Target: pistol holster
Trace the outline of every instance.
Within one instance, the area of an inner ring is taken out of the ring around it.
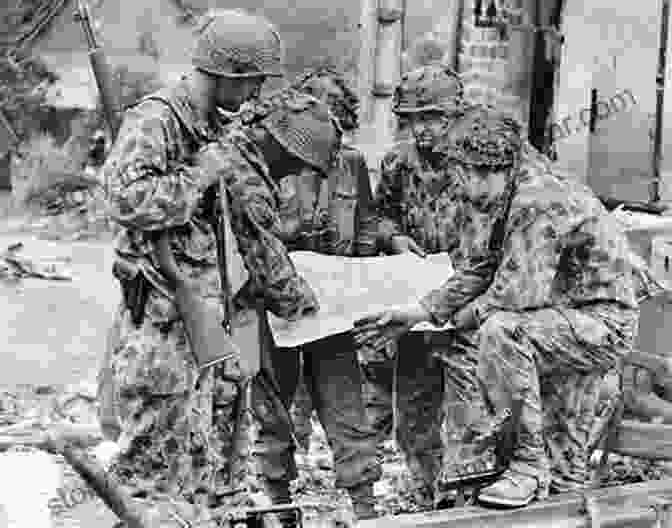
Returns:
[[[125,305],[130,312],[133,325],[140,326],[144,320],[145,306],[147,301],[150,288],[150,283],[141,271],[139,266],[125,260],[118,260],[114,262],[112,270],[113,274],[120,282]]]

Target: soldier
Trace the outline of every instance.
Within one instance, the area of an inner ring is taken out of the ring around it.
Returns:
[[[282,401],[289,406],[297,393],[301,398],[292,413],[297,437],[307,447],[310,430],[310,409],[314,407],[325,430],[333,452],[337,487],[346,488],[352,500],[355,515],[360,519],[375,517],[373,483],[381,473],[376,457],[375,432],[368,426],[361,391],[363,380],[357,362],[351,334],[335,335],[291,350],[276,348],[273,355],[273,364],[280,387]],[[314,171],[305,171],[282,181],[284,239],[291,250],[309,250],[331,255],[356,256],[367,253],[358,243],[359,224],[366,219],[367,200],[371,200],[367,166],[362,154],[352,146],[342,146],[336,166],[327,176]],[[272,414],[272,421],[261,425],[260,437],[263,447],[260,453],[261,469],[273,498],[278,503],[289,501],[289,484],[297,475],[293,445],[286,426],[277,422],[280,417]],[[313,95],[330,105],[346,134],[357,128],[357,98],[339,73],[323,68],[305,74],[291,85],[295,88]]]
[[[349,189],[341,189],[339,195],[332,197],[332,204],[320,204],[320,208],[326,211],[328,209],[345,218],[350,233],[345,237],[348,243],[345,253],[352,256],[356,252],[360,257],[374,253],[360,244],[355,249],[357,224],[366,220],[369,216],[363,210],[371,200],[371,192],[366,161],[362,153],[352,145],[352,137],[358,126],[358,97],[350,87],[342,74],[328,67],[321,67],[306,72],[291,84],[296,89],[310,94],[328,104],[341,125],[344,132],[342,154],[345,168],[347,172]],[[305,242],[297,239],[305,239],[306,233],[301,231],[301,226],[312,221],[312,206],[314,198],[315,178],[311,175],[306,175],[299,180],[294,174],[283,181],[284,199],[281,205],[281,214],[287,235],[287,239],[293,242],[293,249],[305,249]],[[311,417],[314,408],[305,378],[301,376],[291,410],[292,418],[299,447],[307,452],[310,445],[310,438],[313,431]],[[344,207],[339,203],[344,199],[349,202]],[[332,172],[332,178],[338,173]],[[301,356],[301,364],[305,364]],[[345,234],[342,228],[341,235]]]
[[[383,253],[394,254],[410,251],[422,256],[431,253],[454,250],[456,240],[448,220],[444,218],[446,209],[451,209],[453,197],[443,192],[450,180],[441,167],[441,155],[436,149],[448,123],[448,115],[463,104],[463,86],[458,74],[436,63],[409,72],[403,76],[395,95],[393,110],[412,133],[408,139],[398,141],[381,162],[380,181],[374,201],[377,221],[366,223],[361,239]],[[394,361],[389,359],[389,351],[360,348],[359,355],[367,380],[367,411],[379,435],[379,443],[391,435],[393,424],[392,395],[395,369],[397,373],[397,408],[399,420],[398,440],[414,476],[416,500],[424,507],[432,507],[434,502],[433,483],[438,472],[441,449],[439,425],[443,384],[440,366],[420,333],[403,337],[398,346],[400,350],[413,350],[413,354],[400,354]]]
[[[192,53],[193,70],[173,86],[151,95],[125,115],[126,128],[117,141],[114,152],[103,168],[103,178],[116,177],[117,165],[124,162],[121,156],[128,156],[128,163],[135,163],[136,157],[142,160],[144,155],[153,162],[162,163],[166,172],[166,151],[171,152],[171,156],[190,157],[203,145],[214,140],[222,134],[226,114],[237,111],[243,102],[258,95],[262,85],[268,77],[282,76],[283,46],[279,33],[267,20],[238,10],[213,10],[205,15],[196,31],[197,36]],[[107,350],[99,377],[100,420],[103,431],[109,438],[116,440],[120,432],[109,377],[109,356],[118,339],[119,324],[114,324],[109,334]],[[147,155],[135,150],[140,142],[153,148]],[[160,134],[162,119],[167,119],[172,128]],[[121,244],[128,244],[127,236],[121,238]],[[154,150],[162,151],[161,155],[154,155]],[[149,130],[147,134],[142,133],[143,127]],[[123,151],[124,147],[130,151],[126,155]]]
[[[264,19],[237,11],[223,11],[209,17],[198,38],[193,56],[194,72],[172,88],[149,97],[127,112],[120,133],[105,166],[111,180],[110,215],[121,228],[117,242],[115,270],[125,295],[117,314],[109,361],[115,400],[119,411],[121,451],[109,470],[136,495],[155,499],[165,496],[208,506],[216,505],[227,483],[238,386],[234,381],[246,375],[238,358],[231,358],[199,374],[173,293],[177,284],[189,284],[204,304],[219,311],[220,288],[211,201],[221,180],[227,186],[230,203],[230,221],[249,279],[233,300],[237,311],[249,308],[261,297],[266,308],[282,318],[295,319],[319,308],[313,291],[296,272],[278,235],[277,182],[290,171],[301,171],[306,165],[325,172],[340,145],[340,132],[327,107],[313,98],[288,93],[274,98],[263,114],[255,114],[254,124],[230,126],[223,138],[216,124],[218,106],[231,110],[257,92],[265,77],[281,75],[281,40],[276,30]],[[295,146],[296,132],[307,132],[311,141]],[[244,492],[235,502],[247,500]]]
[[[434,349],[454,394],[466,400],[475,412],[467,426],[510,407],[514,399],[523,400],[519,433],[508,469],[499,480],[481,490],[479,500],[485,504],[517,508],[546,495],[552,479],[551,466],[560,460],[556,451],[565,449],[563,464],[571,464],[571,456],[584,460],[591,446],[592,417],[600,379],[631,350],[638,314],[627,242],[617,225],[589,188],[556,172],[550,161],[521,138],[521,125],[490,107],[466,106],[448,115],[445,139],[437,150],[443,157],[444,172],[450,179],[443,190],[453,203],[447,208],[431,199],[427,210],[440,212],[440,216],[417,215],[408,188],[398,188],[409,205],[397,219],[407,218],[409,231],[422,241],[418,226],[450,227],[449,246],[455,259],[456,274],[417,303],[363,319],[358,330],[358,342],[369,342],[375,349],[389,337],[401,335],[417,322],[428,321],[436,325],[454,324],[453,344]],[[572,423],[564,446],[545,430],[547,415],[561,414]],[[390,211],[401,202],[394,194],[388,194]],[[400,344],[400,361],[410,353]],[[591,396],[583,399],[584,388]]]

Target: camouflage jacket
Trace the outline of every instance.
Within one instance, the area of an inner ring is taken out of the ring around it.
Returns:
[[[249,274],[249,281],[237,304],[242,308],[250,305],[241,297],[259,295],[265,299],[267,308],[280,317],[290,317],[307,306],[316,306],[314,293],[303,279],[298,276],[279,237],[278,186],[270,179],[267,166],[260,152],[241,130],[231,127],[222,140],[223,128],[203,122],[198,116],[186,83],[181,82],[169,89],[153,95],[127,111],[119,135],[103,169],[111,184],[109,210],[111,217],[120,227],[115,245],[118,258],[145,276],[154,287],[149,295],[145,311],[156,323],[173,321],[178,317],[171,293],[153,258],[153,239],[156,232],[170,230],[171,246],[181,271],[195,281],[202,297],[218,297],[220,293],[215,235],[212,225],[216,188],[207,189],[205,170],[197,161],[200,149],[207,144],[221,161],[219,170],[229,189],[231,223],[239,251]]]
[[[474,286],[472,267],[464,266],[440,288],[427,295],[421,302],[439,324],[447,323],[461,305],[453,299],[464,299],[463,290],[472,288],[473,306],[482,321],[491,313],[500,310],[518,311],[550,307],[578,307],[603,302],[613,303],[634,310],[637,306],[634,289],[627,240],[616,222],[589,188],[557,172],[549,160],[528,144],[523,144],[519,166],[514,171],[517,186],[505,224],[503,243],[497,253],[492,275],[484,274],[485,280]],[[453,217],[455,235],[467,240],[477,253],[488,256],[488,249],[473,243],[490,237],[493,222],[474,221],[470,213],[475,207],[459,195],[452,207],[463,212]],[[458,263],[464,255],[457,249]],[[488,177],[502,177],[491,171]],[[467,259],[473,265],[479,257]],[[477,234],[483,229],[486,233],[482,237]]]
[[[410,236],[427,252],[432,253],[454,250],[459,242],[453,225],[455,189],[451,187],[451,180],[448,175],[418,151],[413,140],[399,140],[384,157],[380,169],[380,181],[376,190],[372,208],[375,220],[367,222],[360,239],[368,246],[376,245],[380,251],[388,251],[392,236],[402,234]]]
[[[281,216],[283,228],[283,238],[291,250],[309,250],[331,255],[348,256],[372,256],[378,253],[376,246],[360,236],[369,226],[373,219],[369,213],[372,198],[367,165],[363,154],[357,149],[351,146],[344,145],[337,160],[337,165],[324,180],[293,175],[285,178],[280,182],[281,194]]]

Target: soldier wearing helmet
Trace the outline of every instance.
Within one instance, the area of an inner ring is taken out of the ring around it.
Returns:
[[[359,519],[375,517],[373,483],[382,474],[376,455],[376,434],[368,425],[361,393],[362,379],[351,337],[348,332],[290,349],[273,349],[273,362],[282,393],[288,406],[292,403],[291,397],[296,394],[291,412],[297,440],[307,451],[311,429],[310,415],[313,407],[325,430],[333,455],[337,487],[347,490],[351,498],[355,514]],[[371,196],[367,165],[361,152],[352,146],[342,145],[334,167],[325,175],[309,169],[282,179],[280,201],[283,236],[291,250],[309,250],[324,254],[354,257],[374,253],[359,245],[360,224],[368,217],[365,207]],[[269,416],[272,422],[260,424],[265,447],[259,453],[272,497],[279,502],[289,499],[289,481],[297,476],[294,451],[289,435],[291,428],[277,423],[281,416]],[[329,105],[346,135],[356,130],[358,100],[341,73],[328,68],[320,68],[306,72],[291,83],[293,88],[316,97]]]
[[[197,38],[192,53],[192,62],[194,69],[191,77],[198,94],[205,93],[204,97],[225,110],[235,112],[243,102],[257,96],[263,83],[267,77],[283,77],[284,48],[278,31],[266,19],[240,10],[215,10],[205,15],[196,32]]]
[[[465,107],[462,81],[456,72],[436,62],[411,71],[403,76],[394,96],[393,109],[402,124],[410,129],[410,137],[397,142],[383,159],[373,207],[376,221],[367,223],[368,228],[361,238],[387,255],[410,251],[420,255],[454,250],[458,241],[449,218],[454,199],[451,193],[451,178],[442,165],[441,147],[454,116]],[[397,372],[397,398],[399,425],[398,439],[414,475],[418,502],[425,507],[432,507],[434,499],[434,481],[439,473],[442,449],[440,430],[442,399],[444,384],[441,367],[432,354],[432,349],[418,332],[404,336],[398,343],[399,353],[396,360],[390,360],[390,351],[359,348],[358,353],[367,381],[367,409],[381,442],[390,436],[393,423],[392,399],[393,371]]]
[[[229,190],[232,229],[242,262],[241,283],[234,287],[236,314],[242,314],[256,306],[254,299],[263,299],[266,309],[288,320],[319,308],[312,289],[296,272],[277,233],[276,183],[289,171],[299,172],[307,165],[322,173],[328,171],[340,144],[340,130],[326,107],[311,97],[275,97],[272,106],[254,112],[254,123],[239,119],[224,130],[217,109],[221,106],[228,110],[255,94],[266,76],[281,74],[281,43],[276,31],[264,19],[237,11],[219,11],[208,15],[200,31],[194,51],[194,70],[174,86],[150,95],[126,111],[119,135],[102,170],[110,184],[109,215],[119,228],[113,273],[122,286],[123,298],[115,317],[100,378],[101,419],[107,435],[119,440],[122,450],[109,470],[134,492],[153,499],[162,494],[190,503],[216,505],[223,495],[234,426],[237,385],[232,381],[246,375],[244,364],[234,357],[209,370],[200,378],[173,292],[179,283],[192,289],[209,309],[220,311],[220,289],[213,222],[218,184],[222,179]],[[228,495],[234,503],[246,500],[247,493]]]
[[[461,474],[495,468],[493,457],[476,456],[484,445],[477,440],[493,430],[518,399],[521,404],[515,440],[507,443],[510,453],[505,471],[478,492],[479,502],[498,507],[521,507],[552,492],[577,491],[590,484],[589,460],[601,430],[600,386],[608,370],[616,368],[632,348],[638,317],[637,292],[647,297],[654,293],[632,276],[646,270],[634,270],[626,238],[593,192],[570,176],[557,171],[550,160],[525,141],[522,124],[505,111],[474,103],[451,114],[446,134],[436,148],[445,182],[410,175],[388,195],[380,208],[391,233],[409,232],[420,243],[435,239],[451,256],[456,272],[431,293],[404,306],[367,317],[357,323],[356,342],[376,350],[390,338],[398,339],[417,323],[429,322],[439,327],[450,322],[450,335],[432,334],[426,342],[434,357],[424,359],[431,368],[413,370],[419,380],[412,401],[431,401],[427,390],[440,390],[442,369],[446,388],[446,446],[441,476],[459,482]],[[406,372],[419,351],[403,338],[399,341],[398,372]],[[432,425],[418,419],[416,430],[422,443]],[[399,378],[400,414],[408,413]],[[418,227],[424,225],[433,238],[424,238]],[[424,419],[431,414],[427,406],[416,415]]]

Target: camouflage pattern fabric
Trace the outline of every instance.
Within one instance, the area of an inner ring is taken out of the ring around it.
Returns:
[[[473,355],[466,349],[469,368],[460,370],[451,367],[450,372],[473,385],[485,386],[488,402],[497,410],[511,402],[513,395],[523,395],[522,437],[514,455],[513,467],[521,473],[534,474],[544,485],[550,482],[550,461],[546,454],[547,448],[553,455],[554,471],[565,474],[565,486],[584,482],[590,431],[597,411],[595,402],[590,404],[598,383],[608,370],[616,367],[633,344],[637,310],[626,240],[600,202],[587,187],[558,175],[548,160],[528,145],[523,145],[519,167],[514,172],[518,187],[513,198],[497,267],[484,290],[467,274],[460,272],[421,301],[438,323],[447,322],[464,301],[465,283],[476,293],[470,304],[480,324]],[[479,194],[479,188],[494,190],[498,185],[488,179],[501,179],[501,173],[457,164],[457,172],[467,183],[467,196],[487,199],[485,206],[498,201],[492,194]],[[575,405],[568,403],[579,395],[573,382],[579,373],[592,389],[582,393],[584,409],[577,414]],[[464,239],[479,240],[467,223],[458,226],[458,232],[467,234]],[[566,461],[579,452],[573,468],[568,469]],[[547,426],[544,432],[542,410],[547,413]],[[447,361],[454,359],[453,350],[447,350]],[[457,251],[458,262],[464,251]],[[570,424],[562,431],[561,423]]]
[[[514,451],[511,467],[520,473],[535,476],[543,489],[551,486],[556,492],[581,488],[587,484],[587,467],[590,448],[594,447],[593,426],[597,416],[600,382],[606,373],[619,365],[631,348],[637,321],[637,311],[612,303],[604,302],[580,309],[564,308],[551,308],[522,312],[496,312],[479,329],[478,376],[484,386],[489,402],[498,410],[510,405],[515,394],[523,397],[519,442]]]
[[[181,83],[127,111],[118,139],[103,169],[111,182],[110,215],[120,227],[116,245],[118,260],[138,269],[151,284],[141,326],[134,326],[128,309],[121,305],[115,321],[116,331],[111,333],[108,368],[116,411],[120,420],[122,452],[110,470],[138,495],[166,494],[188,501],[214,501],[218,490],[226,485],[237,387],[227,379],[238,374],[237,360],[228,361],[207,372],[197,385],[197,371],[185,332],[170,291],[153,258],[153,236],[168,229],[174,255],[181,271],[196,283],[205,302],[219,308],[220,283],[216,264],[216,248],[204,170],[192,161],[205,143],[222,160],[220,171],[230,191],[231,224],[251,279],[235,301],[239,310],[253,305],[252,296],[262,294],[271,310],[281,317],[290,317],[306,306],[316,306],[314,294],[293,268],[284,247],[273,231],[277,224],[277,188],[268,176],[268,169],[260,153],[242,131],[232,130],[225,141],[213,142],[221,130],[199,119],[187,83]]]
[[[578,395],[568,385],[578,373],[597,383],[607,369],[614,367],[632,345],[636,306],[625,238],[591,190],[557,173],[547,159],[527,144],[521,145],[516,156],[507,122],[489,110],[477,107],[454,123],[444,145],[435,147],[436,158],[421,160],[411,143],[402,143],[385,157],[376,203],[379,215],[378,244],[385,248],[394,234],[410,235],[427,251],[449,251],[458,272],[441,287],[420,301],[438,324],[445,324],[465,304],[474,309],[480,328],[473,332],[456,332],[450,340],[433,335],[427,344],[445,366],[446,415],[443,424],[448,460],[468,428],[489,416],[494,404],[510,402],[513,394],[524,394],[523,438],[516,452],[514,466],[548,483],[550,463],[544,452],[544,440],[555,443],[554,465],[584,447],[591,409],[577,415],[569,402]],[[584,434],[583,443],[558,427],[558,411]],[[503,243],[497,252],[492,250],[493,227],[498,219],[505,219]],[[504,216],[507,190],[515,180],[516,188],[508,217]],[[431,464],[425,464],[425,470],[416,472],[430,486]],[[543,436],[542,409],[556,420],[547,419],[549,435]],[[373,355],[361,358],[371,365],[386,358]],[[483,400],[481,387],[486,386],[488,398]],[[543,397],[540,391],[540,375],[545,386]],[[403,343],[399,342],[399,357],[404,355]],[[583,404],[590,409],[589,391]]]

